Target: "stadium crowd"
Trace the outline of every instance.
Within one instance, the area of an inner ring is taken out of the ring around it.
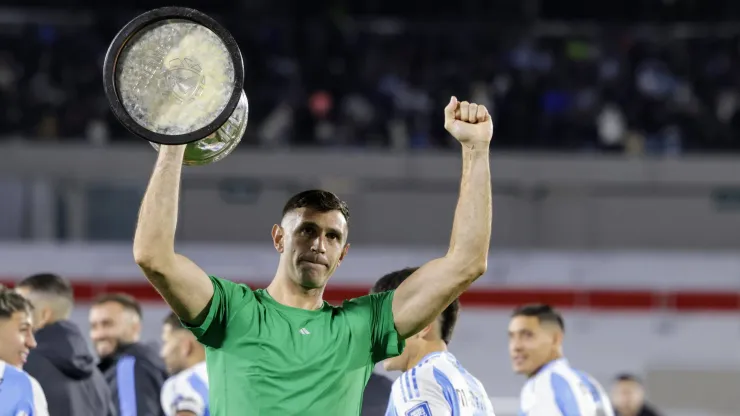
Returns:
[[[247,70],[245,88],[250,100],[250,125],[243,143],[264,146],[355,146],[406,149],[444,148],[452,145],[438,122],[438,112],[452,91],[464,91],[473,101],[485,104],[493,112],[497,137],[492,146],[500,148],[663,153],[740,150],[740,114],[738,106],[740,53],[735,33],[688,33],[677,37],[675,31],[626,27],[603,30],[585,30],[470,24],[450,34],[444,25],[416,23],[308,20],[302,23],[273,21],[241,24],[232,15],[219,18],[231,30],[242,50]],[[119,23],[101,22],[76,25],[0,24],[0,107],[0,133],[5,140],[88,140],[94,143],[133,139],[111,115],[101,87],[103,57]],[[473,83],[459,75],[475,73]]]

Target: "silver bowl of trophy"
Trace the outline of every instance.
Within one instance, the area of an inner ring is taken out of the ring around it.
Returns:
[[[179,7],[166,7],[146,12],[133,19],[120,30],[109,46],[103,66],[104,89],[113,114],[131,133],[148,141],[157,151],[160,145],[186,145],[184,165],[203,165],[221,160],[233,151],[242,139],[247,126],[249,108],[247,97],[243,90],[244,76],[244,65],[241,52],[231,34],[212,18],[196,10]]]

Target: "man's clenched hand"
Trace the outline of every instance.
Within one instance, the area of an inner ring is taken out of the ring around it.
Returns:
[[[487,148],[492,138],[493,130],[492,119],[485,106],[467,102],[467,101],[460,102],[453,96],[444,111],[445,115],[445,129],[464,146],[470,149],[482,149]]]

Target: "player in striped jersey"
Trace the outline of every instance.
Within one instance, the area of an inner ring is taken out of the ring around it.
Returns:
[[[527,376],[528,380],[522,390],[520,400],[520,416],[614,416],[613,409],[607,394],[599,383],[589,375],[571,367],[563,355],[562,346],[564,331],[564,322],[562,317],[548,305],[535,304],[521,307],[515,310],[509,325],[509,348],[514,371]]]
[[[32,314],[32,305],[18,293],[0,285],[0,416],[48,416],[47,402],[40,384],[31,376],[21,369],[31,349],[36,347],[36,342],[33,335]]]
[[[163,326],[162,337],[163,344],[161,354],[168,370],[172,375],[165,383],[161,392],[161,403],[166,416],[210,416],[209,407],[209,389],[204,347],[197,341],[192,333],[181,326],[180,321],[173,312],[166,319]]]
[[[385,360],[383,364],[386,370],[404,372],[393,384],[386,416],[494,416],[493,407],[483,386],[475,377],[466,371],[455,357],[447,351],[459,310],[459,301],[456,299],[441,313],[437,320],[406,340],[406,347],[401,355]],[[376,293],[395,289],[417,269],[407,268],[389,274],[379,279],[372,291]]]

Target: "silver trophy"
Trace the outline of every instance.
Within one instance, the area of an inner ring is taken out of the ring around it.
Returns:
[[[156,150],[161,145],[178,145],[187,144],[184,165],[202,165],[215,162],[230,154],[238,144],[245,132],[248,118],[248,100],[243,90],[244,66],[241,52],[230,33],[207,15],[192,9],[177,7],[165,7],[147,12],[130,21],[116,36],[109,47],[104,64],[104,88],[113,113],[130,132],[149,141]]]

